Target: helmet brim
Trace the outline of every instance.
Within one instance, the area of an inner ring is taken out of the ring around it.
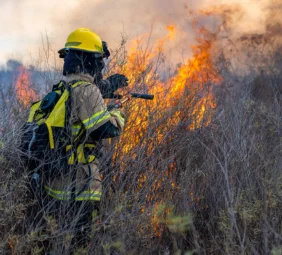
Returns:
[[[65,58],[65,57],[68,52],[68,51],[72,50],[73,51],[79,51],[91,53],[95,56],[95,58],[103,57],[104,56],[104,52],[93,51],[87,50],[76,48],[69,47],[67,48],[63,48],[58,51],[60,59],[61,58]]]

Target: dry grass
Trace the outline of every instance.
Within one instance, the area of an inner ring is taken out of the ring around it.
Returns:
[[[241,82],[239,89],[229,88],[230,77],[225,75],[220,88],[220,93],[215,89],[217,108],[206,111],[206,117],[211,120],[209,125],[203,125],[195,129],[191,129],[191,121],[198,98],[189,92],[166,112],[160,112],[148,103],[144,104],[142,111],[148,110],[149,114],[145,116],[146,128],[135,134],[137,142],[126,154],[121,150],[126,143],[123,137],[111,141],[105,148],[105,159],[113,158],[111,163],[103,159],[104,191],[99,219],[93,225],[93,233],[90,244],[87,248],[77,250],[77,254],[185,254],[262,254],[280,254],[282,235],[281,202],[282,174],[281,170],[282,134],[280,91],[272,88],[281,88],[281,73],[259,75],[246,82]],[[60,254],[64,253],[60,249],[65,246],[64,254],[68,254],[70,248],[71,227],[62,229],[58,221],[43,210],[43,216],[25,231],[23,227],[25,214],[33,201],[26,198],[27,192],[26,182],[27,170],[21,160],[18,144],[21,133],[20,128],[26,117],[26,111],[17,101],[13,90],[2,95],[0,160],[1,164],[0,183],[1,187],[0,206],[0,254],[43,254],[43,245],[47,242]],[[263,88],[270,92],[267,98],[259,98],[256,92],[261,83]],[[148,81],[145,76],[149,73],[143,72],[133,79],[141,79],[153,87],[155,76]],[[129,104],[124,108],[128,119],[133,118],[135,113],[129,109],[133,106]],[[168,127],[176,112],[181,112],[181,119]],[[127,129],[135,128],[138,124],[134,118]],[[114,55],[120,60],[123,53]],[[151,70],[161,65],[158,61]],[[162,138],[158,137],[161,128]],[[196,93],[202,93],[202,87]],[[9,99],[6,103],[2,98]]]

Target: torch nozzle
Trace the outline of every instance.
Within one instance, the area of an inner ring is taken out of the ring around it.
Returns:
[[[154,99],[154,95],[150,94],[143,94],[135,93],[131,93],[131,96],[135,98],[139,98],[147,100],[153,100]]]

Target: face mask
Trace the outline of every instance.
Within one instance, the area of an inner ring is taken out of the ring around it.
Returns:
[[[95,54],[82,52],[80,51],[69,51],[66,55],[64,61],[64,66],[63,73],[64,75],[68,74],[72,74],[87,73],[94,77],[101,79],[102,75],[102,70],[105,66],[104,60],[103,60],[102,56]]]

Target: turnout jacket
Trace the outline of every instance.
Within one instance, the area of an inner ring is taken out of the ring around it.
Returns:
[[[88,138],[94,140],[99,140],[105,138],[117,136],[123,131],[124,123],[124,119],[120,111],[115,110],[108,112],[107,108],[101,93],[98,87],[92,83],[93,78],[87,74],[83,74],[79,75],[71,75],[66,77],[65,80],[68,83],[77,80],[88,81],[89,84],[78,86],[73,89],[72,94],[72,115],[73,133],[74,137],[83,127],[86,131]]]
[[[71,81],[74,85],[72,89],[71,97],[71,114],[72,134],[73,138],[79,137],[80,141],[84,141],[78,146],[76,154],[78,161],[76,162],[78,165],[75,179],[72,177],[73,173],[62,174],[54,179],[48,181],[44,187],[48,194],[53,197],[60,200],[69,200],[74,186],[77,193],[87,185],[87,188],[76,197],[76,200],[94,200],[99,201],[101,194],[101,182],[99,174],[99,161],[97,157],[97,147],[102,139],[120,135],[124,128],[124,115],[118,110],[108,111],[106,105],[99,89],[96,85],[92,83],[93,77],[87,74],[81,74],[79,75],[70,75],[64,78],[64,79],[68,85]],[[70,165],[74,163],[74,154],[69,158],[68,162]],[[82,85],[76,85],[75,81],[83,81]],[[87,150],[87,161],[85,154]],[[90,171],[89,164],[91,167],[91,174]]]

